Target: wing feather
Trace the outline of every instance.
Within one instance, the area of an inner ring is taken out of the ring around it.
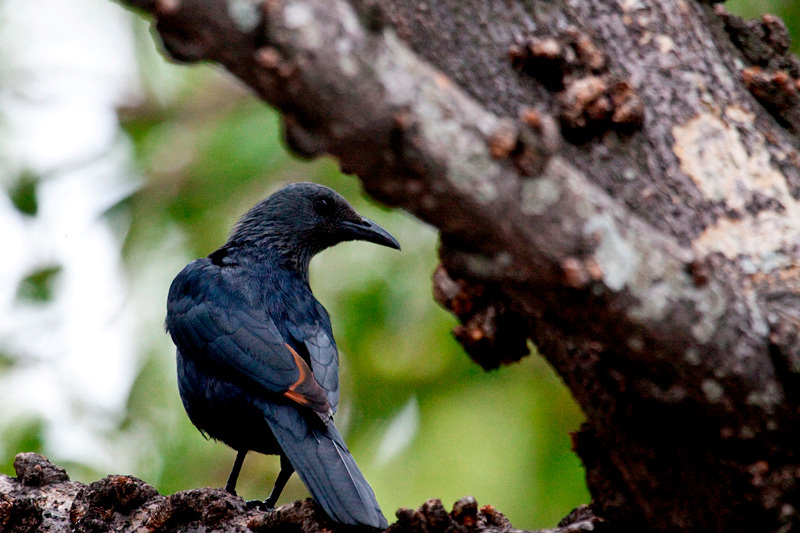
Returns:
[[[316,380],[327,393],[327,400],[334,415],[337,409],[339,394],[339,387],[338,352],[334,340],[327,314],[322,306],[317,303],[320,314],[324,320],[308,323],[301,325],[294,324],[290,329],[291,336],[296,343],[304,346],[309,356],[309,364]]]
[[[329,413],[331,409],[327,399],[326,391],[320,386],[311,370],[299,354],[286,343],[286,348],[290,351],[300,372],[300,375],[296,382],[291,385],[284,395],[300,404],[305,405],[320,413],[325,414]]]
[[[310,368],[287,343],[266,311],[250,304],[240,291],[235,290],[237,284],[225,279],[220,269],[207,259],[192,262],[175,278],[170,289],[166,326],[179,350],[188,357],[205,357],[256,385],[274,393],[282,394],[296,402],[324,413],[329,413],[326,387],[317,382],[313,372],[315,364]]]

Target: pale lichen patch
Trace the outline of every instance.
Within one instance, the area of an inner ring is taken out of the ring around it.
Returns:
[[[635,11],[643,8],[644,6],[640,0],[620,0],[619,2],[620,6],[624,12]]]
[[[659,48],[659,51],[663,54],[669,53],[674,49],[675,45],[674,41],[667,35],[659,35],[654,38]]]
[[[594,254],[595,259],[605,274],[604,281],[609,288],[615,291],[621,291],[638,271],[641,257],[626,238],[622,236],[616,223],[612,216],[607,213],[600,213],[590,218],[584,225],[584,235],[598,241],[598,245]]]
[[[774,412],[775,406],[779,405],[783,399],[783,394],[778,384],[774,382],[768,382],[764,390],[756,392],[756,391],[750,393],[747,398],[747,403],[751,405],[760,407],[768,413]]]
[[[345,33],[351,35],[355,35],[362,32],[362,27],[354,10],[347,3],[341,2],[334,2],[333,5],[337,12],[338,18]]]
[[[754,269],[767,271],[790,266],[792,262],[791,256],[786,253],[792,246],[796,246],[800,227],[800,209],[794,209],[789,213],[778,213],[770,211],[759,212],[755,217],[748,216],[738,220],[722,219],[704,231],[695,241],[695,249],[704,256],[716,251],[721,252],[727,257],[733,259],[743,254],[759,261],[750,261]]]
[[[755,119],[755,114],[737,105],[731,105],[726,107],[725,112],[725,117],[735,122],[746,125],[752,125]]]
[[[717,403],[723,398],[724,394],[724,389],[722,385],[717,381],[712,379],[705,379],[701,384],[701,389],[710,403]]]
[[[548,180],[560,194],[558,202],[565,198],[576,200],[571,207],[571,213],[584,224],[577,228],[594,247],[591,257],[585,258],[585,263],[592,266],[592,280],[603,282],[606,288],[615,291],[628,290],[639,302],[629,308],[628,313],[633,319],[643,321],[662,320],[673,306],[682,300],[692,302],[698,310],[698,319],[691,330],[698,342],[705,343],[712,337],[727,306],[727,300],[721,285],[713,280],[698,287],[686,270],[686,266],[695,258],[692,252],[666,240],[659,246],[654,246],[653,240],[658,238],[642,223],[636,220],[621,221],[614,206],[602,200],[604,191],[596,190],[576,168],[559,156],[552,156],[544,175],[536,180]],[[541,208],[542,198],[531,193],[529,188],[527,210]],[[603,289],[599,283],[592,287],[592,291],[599,295]],[[570,221],[563,221],[565,229],[571,232]]]
[[[718,322],[725,312],[728,304],[728,299],[725,295],[721,286],[714,282],[710,282],[707,287],[702,296],[695,299],[695,307],[698,312],[700,319],[691,327],[691,331],[694,337],[701,343],[708,343],[716,330]]]
[[[352,78],[359,74],[359,65],[356,59],[352,55],[352,40],[346,38],[342,38],[337,40],[335,44],[339,60],[339,65],[341,70],[347,77]]]
[[[543,215],[547,209],[558,201],[561,195],[559,187],[549,179],[542,177],[541,179],[527,180],[522,184],[521,201],[521,210],[524,214],[531,215]]]
[[[315,14],[311,6],[300,2],[296,2],[288,5],[283,9],[283,15],[286,28],[298,31],[298,43],[307,50],[313,50],[317,49],[323,45],[322,37],[318,31],[314,21]]]
[[[352,9],[344,3],[334,3],[342,29],[342,35],[336,40],[335,45],[339,59],[340,68],[345,75],[351,78],[355,77],[360,73],[359,64],[353,53],[356,45],[353,43],[360,43],[363,32],[358,20]]]
[[[710,113],[703,113],[683,125],[672,128],[675,141],[674,150],[680,161],[681,168],[695,183],[706,198],[715,201],[725,201],[730,209],[739,209],[744,207],[745,201],[743,194],[748,188],[746,184],[751,178],[747,168],[748,155],[735,130],[729,127],[718,118]]]
[[[641,337],[636,336],[630,337],[627,341],[628,347],[632,350],[636,352],[642,352],[645,346],[644,340]]]
[[[800,204],[791,196],[785,177],[773,167],[763,136],[753,132],[749,147],[744,144],[738,131],[712,113],[702,113],[684,124],[673,128],[674,150],[680,161],[682,170],[691,178],[706,198],[716,202],[724,202],[727,208],[737,212],[737,218],[720,218],[716,224],[707,228],[694,242],[694,249],[701,258],[718,251],[732,260],[746,254],[759,262],[768,255],[786,253],[797,244],[797,237],[800,233]],[[778,210],[762,210],[752,215],[745,208],[756,194],[781,206]],[[753,117],[745,110],[731,106],[726,109],[726,117],[743,124],[751,123]]]
[[[313,21],[313,13],[311,7],[304,3],[296,2],[286,6],[283,11],[285,24],[287,28],[296,29],[307,25]]]
[[[249,33],[255,29],[261,23],[261,15],[260,2],[256,0],[228,0],[227,6],[229,15],[236,25],[239,30],[243,33]]]
[[[452,84],[442,86],[440,73],[421,64],[416,57],[394,33],[387,30],[384,34],[384,46],[372,66],[386,93],[388,101],[397,106],[407,108],[415,115],[415,124],[426,145],[434,154],[440,154],[439,160],[448,162],[447,175],[450,182],[458,188],[474,195],[475,199],[483,204],[496,200],[499,194],[495,182],[502,171],[500,166],[491,156],[485,139],[497,130],[499,118],[487,111]],[[467,116],[470,121],[468,125],[464,121]]]
[[[695,366],[699,365],[702,361],[699,351],[695,348],[691,347],[685,351],[684,355],[684,359],[687,363]]]

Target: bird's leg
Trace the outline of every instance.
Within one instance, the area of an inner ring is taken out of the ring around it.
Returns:
[[[235,489],[243,462],[248,451],[249,450],[238,450],[236,459],[228,478],[225,489],[227,492],[235,496],[237,495]]]
[[[294,471],[294,469],[284,454],[280,454],[281,469],[275,483],[270,495],[264,503],[267,508],[274,508],[275,505],[284,487]]]

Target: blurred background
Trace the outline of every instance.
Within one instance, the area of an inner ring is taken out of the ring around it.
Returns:
[[[389,518],[397,507],[417,507],[429,498],[441,498],[448,510],[455,500],[469,494],[507,514],[517,528],[552,527],[573,508],[589,500],[580,463],[571,451],[569,433],[578,429],[583,417],[559,379],[538,355],[489,374],[470,362],[449,333],[456,320],[431,300],[430,276],[436,264],[436,232],[402,212],[384,209],[365,198],[355,177],[341,175],[333,159],[305,162],[294,159],[281,144],[278,114],[255,99],[232,77],[211,66],[180,67],[166,63],[157,52],[147,23],[109,0],[0,0],[0,182],[5,193],[0,199],[0,472],[13,475],[13,457],[20,451],[39,451],[66,468],[73,479],[89,483],[109,474],[135,474],[165,494],[205,486],[223,486],[235,454],[224,445],[205,440],[186,418],[177,393],[174,348],[162,328],[169,282],[187,262],[217,249],[240,214],[288,181],[314,181],[336,188],[364,215],[379,222],[401,241],[403,253],[363,243],[347,243],[323,253],[312,262],[311,287],[330,313],[342,358],[342,403],[336,421]],[[249,454],[238,489],[245,499],[265,499],[278,471],[278,458]],[[737,0],[726,7],[749,17],[769,12],[782,16],[795,36],[800,28],[800,2]],[[308,496],[294,475],[279,504]]]

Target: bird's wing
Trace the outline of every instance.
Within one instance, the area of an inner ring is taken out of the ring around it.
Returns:
[[[197,357],[205,356],[218,365],[271,392],[281,394],[294,401],[324,414],[330,411],[326,390],[320,386],[306,362],[286,342],[266,312],[248,303],[241,289],[222,276],[218,268],[201,259],[188,265],[173,281],[169,294],[166,326],[179,350],[186,355]]]
[[[328,315],[324,308],[317,302],[319,320],[310,323],[296,324],[289,324],[289,332],[295,342],[304,346],[308,353],[308,359],[316,381],[327,392],[327,399],[334,415],[338,406],[339,390],[339,367],[338,353],[333,336]]]

